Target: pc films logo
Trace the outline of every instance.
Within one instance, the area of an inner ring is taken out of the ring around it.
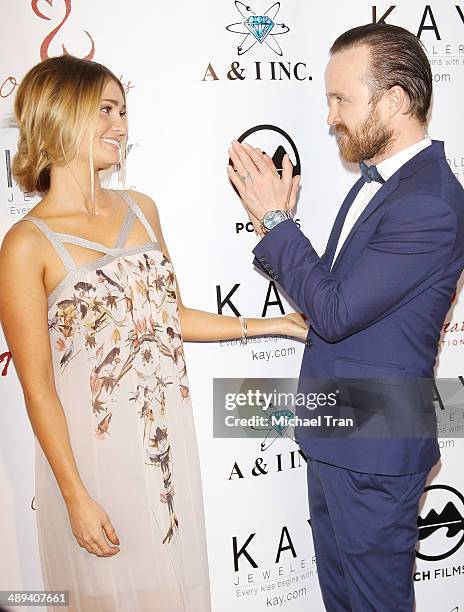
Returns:
[[[299,152],[291,136],[280,127],[269,124],[262,124],[249,129],[236,139],[241,143],[246,142],[254,147],[258,148],[269,156],[272,160],[280,176],[282,175],[283,158],[287,153],[293,166],[293,176],[301,175],[301,164]],[[249,224],[249,228],[245,228],[241,223],[236,223],[236,233],[244,229],[248,231],[253,231],[252,224]],[[299,219],[294,219],[298,226],[300,226]],[[229,158],[229,164],[233,163]],[[237,192],[234,186],[234,190]]]
[[[238,55],[243,55],[252,49],[256,44],[265,45],[279,56],[284,55],[278,41],[277,37],[289,32],[290,28],[285,23],[277,21],[277,16],[280,10],[280,2],[276,2],[265,11],[264,14],[256,14],[252,7],[236,0],[235,3],[236,8],[242,19],[238,22],[229,25],[225,28],[230,32],[241,35],[242,39],[237,48]]]
[[[237,140],[241,143],[246,142],[251,145],[260,149],[270,157],[274,163],[281,177],[282,172],[283,158],[287,153],[293,165],[293,176],[301,174],[301,164],[299,152],[291,136],[280,127],[269,124],[262,124],[251,128],[244,132]]]
[[[424,504],[418,519],[419,537],[418,548],[416,552],[417,557],[426,561],[439,561],[449,557],[459,550],[464,543],[464,496],[456,489],[447,485],[432,485],[425,488],[424,493],[426,495]]]

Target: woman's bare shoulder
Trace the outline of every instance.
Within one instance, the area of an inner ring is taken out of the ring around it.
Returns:
[[[13,224],[6,233],[3,239],[0,252],[2,256],[9,256],[28,257],[40,255],[40,250],[43,245],[43,236],[41,231],[31,222],[23,219]]]
[[[12,287],[16,287],[19,295],[23,292],[31,291],[35,287],[43,287],[43,281],[45,269],[45,258],[46,246],[43,242],[47,240],[33,223],[26,221],[21,221],[13,225],[5,234],[0,249],[0,283],[3,287],[10,286],[10,294],[13,290]]]

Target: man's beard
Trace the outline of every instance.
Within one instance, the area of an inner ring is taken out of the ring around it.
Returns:
[[[351,132],[346,126],[341,124],[335,127],[338,137],[338,145],[342,156],[346,161],[356,163],[377,157],[386,151],[392,140],[393,134],[393,130],[389,129],[381,123],[379,114],[374,106],[366,119],[362,125]]]

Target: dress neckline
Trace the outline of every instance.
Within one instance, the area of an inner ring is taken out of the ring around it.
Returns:
[[[52,309],[57,303],[60,297],[63,293],[65,289],[74,283],[82,280],[82,274],[91,272],[104,268],[115,261],[119,257],[129,257],[133,255],[141,255],[149,253],[160,253],[164,259],[165,256],[161,250],[158,243],[154,242],[145,242],[145,243],[119,249],[119,254],[106,254],[87,263],[75,267],[73,271],[68,271],[64,277],[60,280],[47,296],[47,308],[49,316]]]
[[[99,242],[90,240],[81,236],[75,234],[63,233],[52,229],[42,218],[31,215],[27,215],[25,218],[33,219],[46,226],[47,230],[59,238],[63,242],[74,244],[81,246],[90,245],[100,247],[97,249],[91,249],[100,251],[104,253],[108,253],[116,249],[121,249],[123,246],[121,240],[134,216],[134,212],[125,199],[126,198],[120,198],[126,203],[126,211],[122,222],[118,232],[117,238],[112,246],[107,246]]]
[[[49,240],[59,256],[67,272],[47,297],[48,306],[49,310],[67,285],[74,280],[78,279],[80,274],[101,268],[118,258],[146,252],[162,252],[154,231],[138,204],[125,192],[115,192],[123,199],[127,206],[127,211],[121,226],[115,246],[107,247],[101,243],[93,242],[73,234],[62,234],[54,231],[41,219],[32,215],[25,216],[17,222],[28,220],[34,223],[45,235]],[[101,256],[86,263],[77,265],[63,243],[70,243],[100,252]],[[126,240],[135,218],[139,220],[146,230],[149,239],[139,244],[125,246]]]

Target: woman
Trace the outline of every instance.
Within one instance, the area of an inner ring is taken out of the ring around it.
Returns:
[[[46,590],[70,590],[70,610],[94,611],[207,612],[210,608],[205,531],[199,465],[182,340],[205,341],[278,333],[304,338],[308,330],[302,318],[295,314],[276,319],[239,319],[188,309],[181,300],[155,205],[147,196],[131,191],[120,193],[101,188],[98,172],[120,164],[127,134],[126,100],[121,82],[104,66],[69,56],[48,59],[30,70],[18,88],[14,111],[19,128],[19,145],[12,169],[20,188],[43,195],[42,200],[5,235],[0,256],[1,320],[24,393],[26,406],[38,443],[36,457],[36,503],[41,564]]]

